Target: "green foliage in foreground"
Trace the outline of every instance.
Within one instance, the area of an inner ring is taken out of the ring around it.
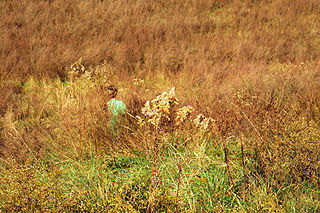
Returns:
[[[0,206],[2,211],[104,211],[145,212],[148,208],[149,200],[152,159],[145,153],[122,151],[115,153],[90,153],[78,159],[63,161],[51,156],[40,162],[17,166],[16,163],[8,161],[0,167]],[[284,184],[275,186],[255,175],[255,171],[248,171],[249,178],[245,181],[240,161],[233,160],[239,153],[239,147],[235,144],[236,140],[230,142],[228,146],[230,151],[231,179],[226,171],[223,148],[216,140],[210,139],[190,149],[180,145],[175,141],[169,141],[174,145],[163,146],[157,165],[157,173],[154,177],[155,186],[153,191],[155,199],[155,209],[158,213],[178,210],[182,212],[232,211],[251,212],[261,211],[272,212],[319,212],[320,198],[320,191],[308,186],[307,182],[288,185]]]
[[[104,96],[96,96],[99,85],[86,79],[82,79],[66,84],[58,80],[51,82],[38,82],[32,79],[24,84],[20,93],[1,119],[1,136],[6,145],[2,153],[5,157],[0,159],[0,210],[5,212],[20,211],[26,212],[45,211],[63,212],[78,211],[145,212],[151,210],[158,212],[260,212],[317,212],[320,208],[319,171],[319,114],[318,101],[310,102],[309,107],[312,113],[304,109],[304,102],[284,101],[284,97],[293,99],[295,94],[284,89],[279,96],[275,96],[273,103],[274,111],[265,112],[260,109],[263,103],[250,96],[245,99],[240,92],[229,109],[230,115],[226,114],[221,118],[240,125],[236,133],[234,126],[229,132],[229,136],[222,137],[217,131],[199,133],[191,126],[165,131],[151,132],[140,128],[133,122],[129,123],[130,131],[123,128],[122,142],[114,146],[108,134],[107,115],[103,114],[103,101],[99,102]],[[247,123],[231,119],[240,112],[246,116]],[[229,107],[222,103],[220,109]],[[253,123],[261,125],[258,130]]]

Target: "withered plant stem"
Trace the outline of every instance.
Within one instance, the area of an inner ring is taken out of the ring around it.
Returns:
[[[177,187],[176,202],[176,207],[175,211],[176,213],[179,212],[179,194],[180,188],[181,178],[182,166],[180,162],[178,166],[179,167],[177,183]]]
[[[248,185],[247,170],[244,158],[245,157],[244,152],[244,148],[243,137],[241,137],[241,143],[240,141],[241,149],[241,162],[243,169],[243,176],[245,184],[245,187],[247,191]]]
[[[151,142],[151,152],[152,162],[150,186],[149,197],[149,202],[147,210],[147,212],[154,212],[155,205],[154,200],[154,193],[156,186],[156,179],[157,173],[156,175],[157,170],[158,152],[158,127],[155,126],[154,128],[152,141]]]
[[[228,149],[226,143],[225,139],[224,141],[223,139],[223,145],[224,155],[224,159],[226,166],[226,170],[228,174],[230,180],[233,185],[234,185],[234,182],[230,171],[229,162],[228,156],[229,152],[228,154]]]
[[[82,129],[82,125],[80,123],[79,127],[80,141],[80,157],[84,156],[83,155],[83,138],[82,131],[83,133]],[[79,118],[83,117],[82,116],[81,113],[82,115],[81,106],[81,101],[82,97],[81,93],[81,89],[80,87],[79,94],[79,103],[78,101],[79,105],[78,107],[79,111],[78,110],[79,114]]]

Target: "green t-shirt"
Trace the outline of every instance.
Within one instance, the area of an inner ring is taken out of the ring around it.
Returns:
[[[109,120],[110,125],[113,130],[116,128],[117,124],[118,123],[119,123],[126,111],[126,106],[122,101],[114,99],[112,99],[107,103],[108,107],[108,111],[111,116],[110,117],[110,122]]]

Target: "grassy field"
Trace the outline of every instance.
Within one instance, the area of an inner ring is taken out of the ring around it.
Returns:
[[[186,212],[320,212],[320,2],[316,0],[287,0],[279,1],[229,0],[162,1],[56,0],[2,0],[0,4],[0,171],[0,212]],[[108,98],[106,89],[110,84],[118,88],[118,98],[126,104],[127,112],[117,132],[116,141],[110,131],[110,115],[106,109]]]

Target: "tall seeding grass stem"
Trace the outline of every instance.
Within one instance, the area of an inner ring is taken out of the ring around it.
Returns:
[[[257,135],[260,139],[260,144],[258,147],[257,143],[255,143],[256,145],[255,149],[256,163],[257,161],[256,166],[258,172],[259,170],[259,173],[264,174],[264,166],[265,164],[263,160],[263,157],[261,156],[264,152],[265,145],[265,141],[260,133],[257,128],[249,118],[238,106],[233,103],[231,104],[236,107],[241,114],[247,119],[249,123],[252,127],[256,133]],[[242,143],[241,146],[243,145]],[[259,149],[259,153],[258,151]],[[243,150],[243,147],[242,148]]]
[[[243,176],[245,184],[246,191],[248,188],[248,181],[247,174],[247,170],[244,158],[245,158],[244,152],[244,148],[243,137],[242,135],[240,143],[241,147],[241,162],[243,169]]]
[[[156,186],[156,178],[157,174],[156,174],[158,155],[158,132],[159,130],[157,126],[155,126],[153,132],[153,137],[151,143],[151,156],[152,158],[151,173],[150,187],[149,202],[147,212],[154,212],[155,205],[154,202],[154,193]]]
[[[230,170],[229,163],[228,154],[228,150],[227,145],[225,140],[223,140],[223,144],[224,158],[226,170],[228,174],[230,180],[232,184],[233,186],[234,184],[234,183]]]
[[[83,155],[83,145],[82,147],[83,139],[82,130],[82,126],[80,123],[79,127],[80,141],[80,157],[84,156]],[[80,87],[79,94],[79,100],[78,102],[79,106],[78,105],[79,118],[83,117],[82,116],[81,103],[82,94],[81,96],[81,89]]]
[[[182,166],[180,162],[179,161],[178,169],[179,167],[178,174],[178,178],[177,182],[178,180],[177,187],[176,202],[176,207],[175,211],[176,213],[179,212],[179,196],[180,186],[181,178]]]

